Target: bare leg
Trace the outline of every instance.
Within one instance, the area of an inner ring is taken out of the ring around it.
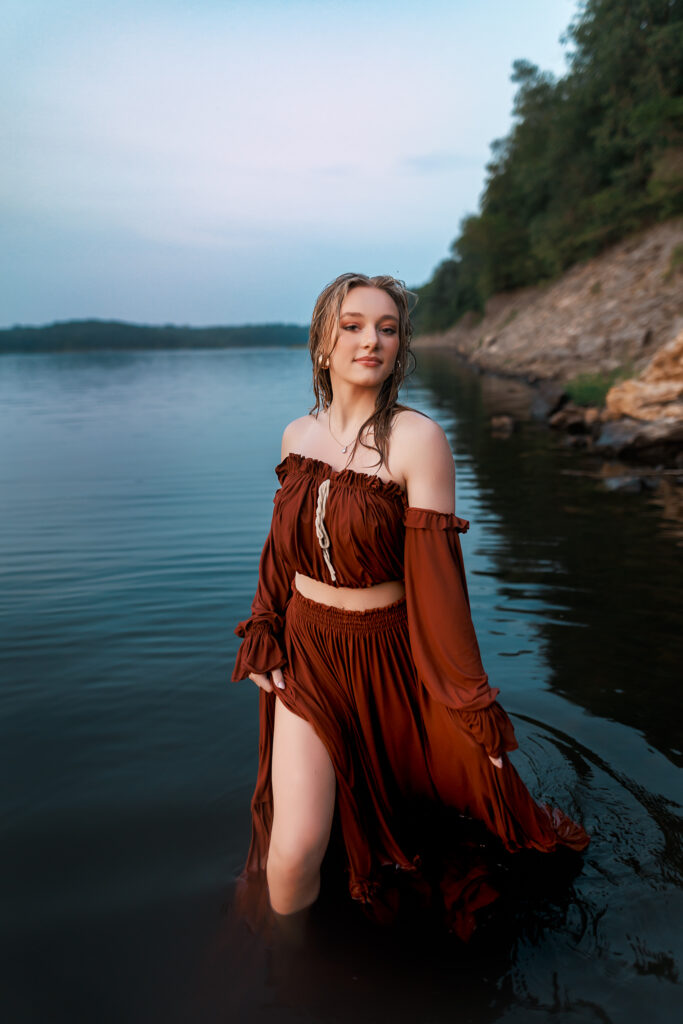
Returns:
[[[309,723],[289,710],[277,699],[275,713],[272,760],[273,820],[267,865],[267,875],[271,905],[277,914],[291,914],[312,904],[318,896],[320,885],[320,868],[329,840],[334,810],[336,784],[333,766],[326,748]]]

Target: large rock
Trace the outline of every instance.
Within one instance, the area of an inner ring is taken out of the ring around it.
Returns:
[[[638,420],[651,421],[666,419],[683,422],[683,330],[674,340],[661,347],[639,377],[627,380],[613,386],[606,395],[606,419],[616,419],[625,416]]]
[[[606,455],[617,455],[634,461],[647,463],[660,462],[667,465],[676,465],[676,457],[683,445],[683,420],[677,421],[670,418],[647,423],[630,418],[624,418],[605,423],[595,443],[595,448]]]

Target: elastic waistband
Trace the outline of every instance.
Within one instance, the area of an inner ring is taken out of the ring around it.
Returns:
[[[321,625],[352,632],[374,632],[391,627],[405,621],[407,617],[406,600],[405,595],[396,601],[384,606],[362,610],[340,608],[318,602],[306,597],[292,584],[292,595],[288,606],[298,618]]]

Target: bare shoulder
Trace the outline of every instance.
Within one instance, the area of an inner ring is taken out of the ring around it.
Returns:
[[[449,442],[444,430],[437,422],[427,415],[417,410],[407,408],[398,412],[393,420],[391,439],[391,455],[397,467],[407,478],[410,468],[427,460],[435,468],[448,469],[454,462]]]
[[[285,426],[282,437],[281,454],[282,459],[292,452],[300,452],[305,444],[306,435],[316,421],[310,413],[293,420]]]
[[[392,427],[391,446],[392,468],[404,478],[410,504],[450,512],[454,511],[455,491],[455,465],[449,441],[442,427],[427,415],[411,409],[406,409],[397,414]]]

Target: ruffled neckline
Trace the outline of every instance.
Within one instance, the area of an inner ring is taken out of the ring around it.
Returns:
[[[385,494],[389,497],[399,499],[407,508],[407,496],[405,491],[396,481],[386,481],[378,476],[347,468],[340,470],[336,470],[328,463],[322,460],[291,451],[274,469],[281,484],[288,470],[293,467],[314,473],[323,473],[336,482],[360,487],[364,489]]]

